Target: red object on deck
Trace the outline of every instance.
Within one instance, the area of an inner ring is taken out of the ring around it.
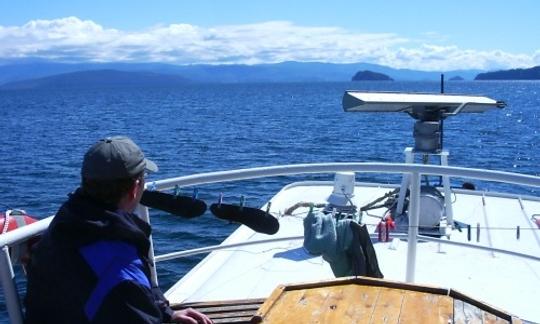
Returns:
[[[378,233],[378,239],[380,242],[384,242],[388,241],[388,235],[387,224],[384,220],[380,220],[382,221],[378,223],[376,230]]]
[[[378,237],[379,241],[384,242],[390,241],[389,240],[389,233],[396,228],[395,222],[393,220],[391,216],[387,215],[385,218],[380,221],[376,228],[376,230],[378,233]]]
[[[37,221],[38,220],[26,214],[26,212],[22,210],[7,210],[6,212],[0,213],[0,235],[24,226],[28,225]],[[34,237],[29,239],[22,243],[16,245],[10,246],[10,256],[13,263],[20,263],[24,266],[28,261],[30,256],[29,252],[32,245],[36,243],[39,239],[38,237]]]
[[[1,230],[0,235],[16,229],[35,222],[38,220],[28,215],[22,210],[8,210],[5,212],[0,214],[0,228]]]

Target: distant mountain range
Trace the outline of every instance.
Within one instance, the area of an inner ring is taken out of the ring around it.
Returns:
[[[93,88],[138,87],[151,87],[174,86],[180,86],[190,82],[186,79],[177,75],[160,74],[151,72],[130,72],[111,70],[94,70],[90,71],[85,71],[66,73],[45,77],[27,80],[10,82],[0,86],[1,90],[41,89],[48,89]]]
[[[526,69],[515,69],[499,71],[491,72],[481,73],[476,76],[475,80],[540,80],[540,65],[535,67]]]
[[[177,65],[158,63],[60,63],[37,59],[26,59],[24,60],[6,60],[0,61],[0,85],[12,82],[46,77],[66,73],[97,70],[113,70],[127,72],[150,72],[159,74],[176,75],[194,82],[229,83],[254,82],[313,82],[336,81],[349,81],[354,74],[361,70],[367,70],[388,75],[395,80],[411,80],[415,81],[428,80],[439,80],[441,72],[431,72],[403,69],[396,69],[380,65],[365,63],[340,64],[313,62],[285,62],[273,64],[243,65]],[[472,80],[481,70],[444,71],[447,78],[459,75],[467,80]]]
[[[286,62],[271,64],[245,65],[176,65],[160,63],[61,63],[38,59],[6,60],[0,60],[0,89],[59,88],[90,87],[139,86],[174,86],[189,83],[237,83],[260,82],[338,82],[349,81],[357,72],[366,70],[376,73],[383,74],[397,81],[439,81],[441,72],[432,72],[404,69],[396,69],[376,64],[362,63],[341,64],[312,62]],[[484,73],[480,70],[455,70],[444,72],[446,79],[462,78],[466,80],[483,80],[487,78],[498,79],[500,73],[505,71]],[[527,73],[537,71],[539,67],[530,69]]]

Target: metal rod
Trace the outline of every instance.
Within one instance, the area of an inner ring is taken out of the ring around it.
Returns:
[[[441,119],[439,123],[440,127],[439,129],[440,131],[440,138],[439,136],[440,142],[440,150],[442,151],[444,148],[444,119]]]
[[[441,73],[440,78],[440,93],[443,94],[444,92],[444,75],[445,74]]]
[[[254,241],[250,241],[237,243],[217,245],[183,251],[174,252],[162,255],[156,256],[154,261],[158,262],[165,261],[188,256],[211,252],[214,251],[232,248],[239,247],[255,245],[277,242],[284,241],[301,240],[305,239],[303,235],[299,236],[292,236],[288,237],[276,238]]]
[[[0,235],[0,247],[6,246],[11,246],[25,241],[29,239],[30,237],[38,235],[48,228],[49,225],[53,218],[52,216],[46,218],[25,226],[15,229],[17,230],[10,231],[4,234]]]
[[[154,252],[152,235],[149,236],[150,245],[148,253],[150,268],[150,274],[152,283],[152,287],[154,287],[154,288],[159,286],[157,272],[155,264],[155,259]],[[137,215],[139,215],[139,217],[145,221],[150,225],[150,220],[148,208],[144,206],[139,204],[138,206]],[[146,190],[146,185],[145,188]]]
[[[395,216],[400,216],[403,212],[404,203],[407,190],[409,183],[409,174],[404,173],[402,177],[402,180],[399,193],[398,194],[398,203]],[[414,162],[413,150],[409,147],[404,150],[405,157],[405,161],[408,165],[409,164]]]
[[[519,196],[518,199],[523,217],[526,224],[531,224],[531,218],[529,217],[522,200],[521,196]],[[532,235],[533,235],[537,243],[538,248],[540,248],[540,237],[539,233],[540,231],[532,231]]]
[[[443,182],[444,193],[445,209],[445,213],[447,218],[447,222],[453,230],[454,226],[453,213],[453,208],[451,196],[450,180],[449,176],[442,176]],[[440,159],[441,157],[441,166],[448,166],[448,151],[441,151]]]
[[[446,240],[442,240],[442,239],[419,235],[418,239],[423,241],[438,242],[445,244],[450,245],[469,248],[486,251],[495,252],[499,254],[504,254],[524,258],[536,261],[540,261],[540,256],[526,254],[513,251],[509,250],[505,250],[491,247],[481,245],[455,241]]]
[[[409,208],[409,218],[408,241],[407,262],[406,277],[406,281],[410,283],[414,283],[415,274],[416,252],[419,221],[420,205],[420,174],[415,172],[411,176],[411,188]]]
[[[483,202],[482,208],[485,225],[486,228],[490,228],[489,218],[488,218],[486,202],[485,195],[485,193],[483,193],[482,198],[482,204]],[[491,235],[491,231],[487,230],[486,233],[487,240],[490,247],[493,247],[493,244]],[[495,257],[495,253],[492,251],[491,253],[493,257]]]
[[[9,247],[3,245],[0,260],[0,279],[2,283],[6,305],[10,319],[10,323],[14,323],[16,324],[23,323],[23,315],[18,293],[16,287],[14,271],[13,270],[9,253]]]
[[[348,172],[362,172],[371,173],[375,172],[386,173],[409,173],[416,172],[426,175],[444,175],[463,178],[472,178],[482,180],[493,181],[530,186],[540,187],[540,177],[529,175],[506,172],[457,167],[446,167],[434,165],[411,164],[399,163],[363,163],[345,162],[343,163],[322,163],[287,165],[255,168],[226,171],[203,173],[157,181],[154,182],[157,190],[172,189],[175,185],[184,186],[188,186],[222,182],[261,178],[266,177],[296,174]]]
[[[230,248],[249,246],[284,241],[302,240],[304,236],[291,236],[287,237],[277,238],[237,243],[216,245],[202,248],[198,248],[181,251],[173,252],[161,255],[155,257],[155,261],[158,262],[167,261],[179,258],[221,250],[232,249]],[[513,251],[487,247],[482,245],[473,244],[455,241],[446,240],[426,236],[418,235],[418,240],[434,242],[439,244],[450,245],[474,249],[486,251],[490,251],[492,250],[500,254],[504,254],[540,261],[540,256],[530,255]],[[393,232],[389,234],[390,238],[398,238],[407,240],[408,234]],[[369,235],[371,239],[377,239],[377,234],[373,233]]]

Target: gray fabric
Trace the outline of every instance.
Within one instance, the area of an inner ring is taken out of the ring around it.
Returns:
[[[99,180],[111,180],[127,178],[131,178],[141,173],[145,170],[153,172],[158,170],[157,164],[145,158],[141,150],[132,140],[127,137],[116,136],[118,137],[109,137],[101,140],[94,144],[85,154],[81,171],[81,175],[85,178]]]
[[[352,243],[353,235],[350,223],[352,220],[348,219],[336,221],[330,213],[326,214],[320,211],[313,211],[308,214],[304,220],[304,246],[309,253],[315,255],[322,255],[324,260],[329,262],[333,272],[336,277],[348,276],[353,275],[353,268],[351,260],[347,252]]]

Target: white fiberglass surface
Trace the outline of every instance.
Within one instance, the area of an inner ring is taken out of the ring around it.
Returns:
[[[167,298],[173,302],[224,300],[267,297],[277,285],[334,278],[329,265],[319,256],[309,255],[304,249],[300,240],[269,243],[213,252],[166,293]],[[535,307],[540,283],[540,262],[500,253],[421,241],[417,248],[415,282],[455,289],[528,320],[540,322],[540,315]],[[454,220],[471,225],[470,242],[466,227],[451,231],[449,240],[510,250],[540,257],[540,232],[530,218],[532,214],[540,213],[540,202],[523,200],[523,210],[517,198],[503,198],[464,193],[456,193],[453,206]],[[302,221],[307,212],[308,208],[299,208],[290,216],[283,216],[284,210],[300,201],[324,202],[333,189],[331,185],[288,186],[272,199],[272,213],[280,219],[280,231],[272,236],[255,233],[242,225],[224,243],[303,235]],[[374,241],[380,268],[387,279],[404,281],[407,256],[407,242],[396,238],[394,242],[385,243]],[[356,185],[353,201],[357,206],[362,206],[383,195],[392,189],[379,187]],[[362,221],[368,224],[368,229],[372,234],[385,209],[377,209],[364,216]],[[517,225],[520,229],[519,239],[517,235]],[[477,237],[477,227],[481,228]]]
[[[423,107],[443,107],[455,109],[462,104],[467,103],[460,112],[483,112],[488,110],[497,108],[497,101],[483,96],[474,96],[439,94],[400,93],[347,91],[344,98],[344,107],[345,111],[356,112],[395,112],[409,110],[414,106],[418,108]]]

